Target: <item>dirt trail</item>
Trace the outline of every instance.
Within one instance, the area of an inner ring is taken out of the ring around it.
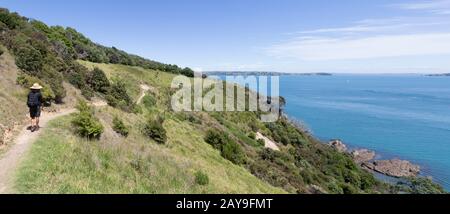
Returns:
[[[147,91],[151,90],[152,88],[150,86],[143,84],[140,85],[141,91],[141,93],[136,103],[136,104],[140,104],[142,101],[142,100],[145,96]]]
[[[280,151],[280,150],[276,143],[271,140],[263,135],[259,132],[257,132],[256,137],[257,140],[261,139],[264,140],[265,144],[265,148],[268,148],[276,151]]]
[[[24,127],[14,141],[12,147],[0,158],[0,194],[9,193],[12,191],[13,175],[23,156],[27,152],[30,147],[32,143],[36,141],[40,133],[45,129],[48,122],[58,117],[64,116],[72,113],[76,111],[75,109],[63,109],[56,113],[43,113],[40,119],[40,123],[41,129],[37,132],[31,132],[27,129],[28,125]]]

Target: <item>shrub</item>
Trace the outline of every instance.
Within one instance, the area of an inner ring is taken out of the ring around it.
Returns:
[[[110,85],[110,83],[104,72],[100,69],[99,68],[95,68],[90,74],[89,80],[89,84],[93,90],[98,92],[105,93],[107,92]]]
[[[156,105],[156,101],[154,97],[149,95],[145,95],[142,100],[143,105],[148,109],[149,109],[155,106]]]
[[[197,124],[202,124],[202,120],[193,114],[191,113],[189,114],[187,114],[187,120],[192,123]]]
[[[201,171],[197,171],[195,174],[195,182],[199,185],[208,185],[209,183],[209,178],[207,174],[206,174]]]
[[[14,13],[10,13],[9,10],[2,8],[0,8],[0,21],[4,23],[11,29],[14,29],[20,25],[21,21],[22,21],[18,15]]]
[[[264,148],[260,153],[261,158],[264,160],[274,161],[276,157],[276,155],[275,151],[272,150],[268,148]]]
[[[194,77],[194,71],[192,69],[188,68],[185,68],[180,71],[181,74],[186,76],[189,77]]]
[[[137,105],[133,105],[132,112],[135,114],[142,114],[143,112],[142,108],[140,107],[142,106]]]
[[[94,97],[94,92],[88,87],[84,87],[82,88],[81,89],[81,93],[86,99],[91,100],[92,97]]]
[[[221,150],[222,146],[226,143],[222,135],[218,130],[212,129],[210,130],[208,130],[205,137],[205,142],[211,145],[216,149]]]
[[[252,132],[248,134],[248,137],[254,140],[256,140],[256,134],[253,132]]]
[[[264,146],[265,146],[265,141],[262,139],[258,139],[257,142],[259,145]]]
[[[106,97],[107,103],[113,107],[116,107],[126,111],[131,111],[131,107],[132,101],[131,97],[129,96],[127,92],[124,84],[120,82],[119,82],[112,84],[107,93]]]
[[[229,142],[223,145],[222,150],[222,155],[225,159],[229,160],[235,164],[239,165],[244,163],[245,161],[245,155],[240,145],[233,141],[229,141]]]
[[[103,132],[103,127],[102,125],[94,115],[93,110],[90,106],[88,106],[86,102],[82,101],[79,101],[77,108],[80,112],[73,118],[72,123],[75,127],[76,133],[83,137],[85,137],[89,139],[96,139],[100,138],[100,137]]]
[[[244,163],[246,158],[244,153],[240,145],[230,139],[228,135],[217,130],[213,129],[212,130],[208,130],[206,135],[205,138],[205,142],[206,142],[211,145],[216,149],[221,151],[221,156],[237,165]]]
[[[25,47],[20,47],[16,53],[15,52],[16,58],[16,63],[19,68],[29,73],[38,73],[42,68],[44,63],[43,62],[43,57],[39,51],[30,46],[23,46]]]
[[[344,194],[359,194],[358,190],[353,186],[349,184],[342,184],[341,186]]]
[[[128,136],[129,132],[129,128],[124,124],[122,120],[116,116],[113,120],[113,130],[118,133],[125,137]]]
[[[85,86],[85,77],[81,74],[83,73],[76,72],[72,72],[68,74],[67,73],[66,77],[70,83],[78,88],[84,88]]]
[[[400,181],[396,184],[395,188],[397,188],[397,192],[405,192],[413,194],[446,194],[445,190],[439,185],[434,183],[431,179],[427,178],[405,178],[405,180]]]
[[[144,134],[158,143],[162,144],[166,143],[167,140],[166,131],[163,126],[164,121],[163,119],[159,117],[160,118],[149,120],[145,125],[143,131]]]

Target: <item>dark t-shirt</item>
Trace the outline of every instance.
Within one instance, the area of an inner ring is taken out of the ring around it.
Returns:
[[[42,96],[41,92],[37,91],[31,91],[28,95],[28,99],[27,104],[29,107],[36,106],[41,106],[42,104]]]

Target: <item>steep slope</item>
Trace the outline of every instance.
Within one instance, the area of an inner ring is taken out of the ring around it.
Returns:
[[[128,192],[116,185],[105,183],[104,180],[121,172],[129,171],[134,159],[154,157],[151,161],[142,161],[147,168],[162,167],[172,173],[182,173],[167,176],[156,173],[151,182],[138,173],[142,185],[155,184],[150,188],[145,188],[136,183],[130,184],[137,192],[198,192],[253,193],[279,191],[268,186],[265,182],[293,193],[314,193],[318,192],[339,193],[354,193],[387,191],[384,186],[376,181],[370,174],[359,169],[350,158],[316,141],[286,121],[272,124],[261,123],[254,112],[184,113],[171,112],[168,103],[170,96],[170,84],[174,75],[158,71],[121,65],[100,64],[78,61],[90,70],[98,68],[104,71],[109,80],[125,84],[128,93],[137,99],[140,95],[140,85],[145,84],[154,88],[150,94],[157,102],[152,106],[147,106],[144,102],[138,106],[142,110],[137,113],[128,113],[109,107],[100,110],[96,113],[107,129],[99,142],[87,142],[73,135],[70,129],[69,119],[59,121],[48,137],[39,142],[43,148],[33,150],[30,160],[21,171],[17,188],[23,192],[53,191],[60,189],[62,185],[74,185],[70,177],[77,177],[76,181],[87,183],[101,182],[99,189],[84,187],[80,190],[72,186],[69,192]],[[212,128],[224,132],[244,150],[246,159],[240,166],[222,158],[219,152],[205,142],[205,137]],[[49,158],[40,153],[62,142],[73,142],[62,151],[55,154],[74,154],[81,145],[93,145],[88,151],[78,152],[78,155],[89,155],[86,163],[78,165],[74,168],[90,171],[95,174],[100,171],[102,175],[92,176],[85,172],[85,179],[79,177],[78,173],[67,169],[63,163],[69,163],[73,168],[73,161],[80,158],[76,155],[68,160],[53,157]],[[147,119],[161,114],[165,119],[164,126],[168,134],[168,142],[165,146],[156,144],[142,135],[141,130]],[[286,135],[290,142],[279,141],[281,152],[266,149],[255,140],[247,136],[257,129],[266,136]],[[111,130],[113,116],[118,116],[132,127],[129,137],[123,138]],[[211,185],[201,188],[193,183],[194,175],[199,170],[205,172],[211,180]],[[99,161],[103,152],[114,152],[108,156],[108,163],[115,166],[103,169]],[[64,174],[47,171],[47,164],[56,164]],[[173,187],[155,188],[164,184],[169,177],[176,180]],[[123,181],[125,175],[121,175],[116,182]],[[161,172],[160,168],[151,170]],[[145,169],[143,173],[151,173]]]
[[[96,114],[105,127],[105,131],[99,141],[89,141],[74,135],[70,123],[72,116],[67,117],[53,121],[48,129],[44,131],[43,135],[33,146],[29,156],[19,171],[16,186],[17,191],[23,193],[284,193],[281,189],[275,188],[253,176],[245,169],[222,158],[219,153],[203,141],[202,132],[197,130],[189,123],[167,115],[164,126],[168,132],[168,141],[164,146],[155,143],[141,134],[140,125],[146,122],[143,115],[128,113],[109,107],[97,109]],[[128,125],[132,126],[128,137],[123,137],[113,131],[111,126],[113,117],[118,115]],[[209,177],[209,185],[197,185],[195,175],[199,170]],[[151,111],[160,111],[157,107]]]
[[[286,193],[398,193],[397,187],[377,181],[372,174],[360,168],[349,155],[340,153],[318,141],[303,130],[301,126],[284,117],[273,123],[263,123],[259,118],[261,112],[173,112],[169,101],[174,90],[169,87],[175,75],[193,76],[192,70],[149,60],[94,43],[72,28],[50,27],[41,22],[29,19],[0,8],[0,43],[5,47],[1,59],[2,79],[7,87],[0,94],[0,98],[9,105],[0,107],[5,118],[0,119],[1,124],[19,120],[26,110],[23,104],[26,90],[17,85],[27,88],[34,82],[42,82],[46,103],[73,106],[77,100],[87,99],[100,104],[109,103],[106,107],[96,108],[85,115],[75,114],[52,121],[39,140],[34,143],[27,159],[19,170],[15,190],[25,193]],[[259,135],[274,143],[280,151],[272,150],[256,139]],[[95,137],[81,134],[77,126],[86,126],[87,132],[95,132]],[[149,86],[150,90],[143,97],[141,85]],[[228,88],[235,89],[235,85],[223,84]],[[76,118],[82,118],[77,123],[73,123]]]
[[[26,113],[25,98],[26,90],[16,84],[16,80],[20,71],[15,64],[14,58],[10,54],[4,47],[0,46],[4,53],[0,55],[0,102],[2,103],[0,106],[0,154],[3,146],[4,148],[11,140],[15,133],[17,133],[19,125],[23,123],[26,118]]]

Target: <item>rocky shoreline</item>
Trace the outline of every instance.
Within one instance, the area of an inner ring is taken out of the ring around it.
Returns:
[[[342,141],[338,140],[332,140],[327,144],[331,147],[335,149],[339,152],[349,154],[357,164],[359,164],[362,168],[367,170],[377,172],[389,176],[397,178],[406,177],[417,177],[420,172],[420,166],[413,164],[406,160],[393,159],[391,160],[374,160],[376,156],[376,152],[364,149],[349,151],[346,145]]]

